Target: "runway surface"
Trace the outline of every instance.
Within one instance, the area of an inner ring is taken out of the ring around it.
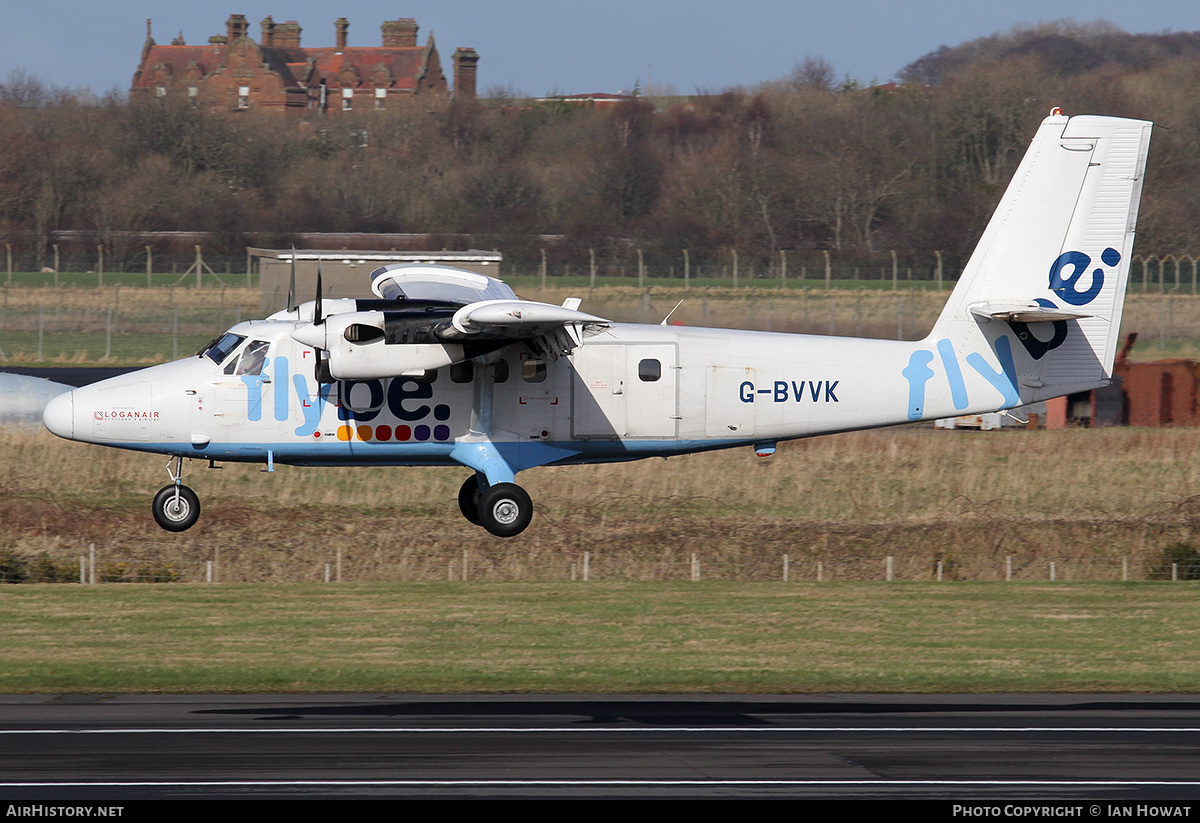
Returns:
[[[1157,802],[1200,799],[1200,696],[405,696],[401,695],[237,696],[0,696],[0,798],[7,802],[190,798],[543,797],[782,797],[1088,803]]]

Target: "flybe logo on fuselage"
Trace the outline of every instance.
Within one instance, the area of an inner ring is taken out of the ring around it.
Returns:
[[[450,428],[445,425],[397,425],[363,426],[385,412],[400,421],[415,423],[432,415],[435,421],[448,421],[451,414],[450,405],[422,403],[434,397],[431,383],[409,378],[394,378],[387,382],[376,379],[364,381],[341,381],[336,384],[318,384],[317,393],[310,392],[308,379],[302,374],[290,375],[288,357],[279,356],[264,361],[263,372],[257,375],[242,375],[241,379],[247,388],[247,419],[254,423],[263,419],[263,398],[268,366],[272,371],[271,383],[276,387],[273,393],[273,417],[278,423],[290,420],[290,394],[287,388],[290,382],[304,420],[293,432],[299,437],[310,437],[316,434],[327,404],[333,402],[337,409],[337,419],[347,423],[339,428],[339,439],[347,440],[346,431],[362,440],[450,440]],[[335,399],[330,401],[335,385],[337,389]]]

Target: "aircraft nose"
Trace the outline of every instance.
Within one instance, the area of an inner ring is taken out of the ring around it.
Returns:
[[[73,439],[74,419],[73,398],[74,392],[65,392],[50,400],[43,410],[43,422],[46,428],[55,435],[67,439]]]

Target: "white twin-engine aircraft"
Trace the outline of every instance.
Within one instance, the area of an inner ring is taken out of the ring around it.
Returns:
[[[145,369],[69,392],[52,400],[43,412],[46,428],[63,438],[168,455],[171,480],[153,499],[153,515],[164,529],[181,532],[195,524],[201,510],[196,494],[181,482],[183,458],[304,465],[458,465],[473,471],[461,487],[458,504],[465,518],[499,537],[514,537],[530,525],[533,509],[529,495],[514,482],[519,471],[539,466],[621,461],[741,446],[769,455],[780,440],[960,415],[990,412],[1107,385],[1111,377],[1151,128],[1149,122],[1094,116],[1065,117],[1056,109],[1044,120],[931,334],[917,342],[614,323],[578,310],[578,298],[558,306],[521,300],[500,280],[454,269],[423,265],[388,265],[371,273],[376,300],[321,299],[288,308],[262,320],[239,323],[192,358]]]

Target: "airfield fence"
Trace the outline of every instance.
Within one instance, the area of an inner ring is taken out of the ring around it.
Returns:
[[[0,363],[151,363],[191,355],[219,332],[240,321],[263,316],[256,288],[139,288],[119,285],[98,288],[0,288]],[[588,311],[621,322],[657,323],[670,313],[670,321],[684,325],[917,340],[928,331],[946,301],[946,291],[927,290],[873,291],[842,280],[830,288],[796,289],[788,292],[710,288],[686,293],[664,289],[597,288],[594,292],[572,291],[585,297]],[[1141,332],[1144,342],[1157,342],[1162,350],[1167,340],[1200,340],[1200,296],[1173,289],[1160,294],[1132,290],[1126,306],[1124,329]],[[565,290],[554,284],[545,291],[535,284],[518,290],[526,297],[560,303]]]
[[[373,551],[368,559],[345,551],[321,558],[308,551],[303,558],[291,550],[225,546],[188,549],[184,554],[177,547],[153,543],[111,551],[93,543],[77,555],[24,557],[11,552],[0,554],[0,583],[128,583],[262,583],[571,581],[575,582],[668,581],[782,582],[787,583],[996,581],[1001,582],[1200,581],[1200,559],[1166,562],[1072,558],[1027,562],[1013,555],[988,563],[961,563],[895,556],[824,559],[798,555],[758,556],[733,562],[707,559],[703,553],[665,553],[659,558],[636,558],[620,552],[583,552],[573,556],[559,553],[470,551],[430,554],[402,552],[391,558]]]

